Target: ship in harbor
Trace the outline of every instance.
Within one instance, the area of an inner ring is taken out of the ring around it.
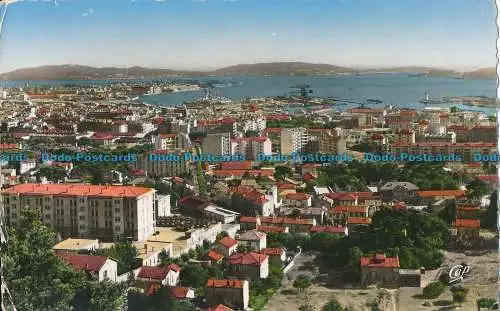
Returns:
[[[441,104],[444,102],[441,100],[431,99],[428,92],[426,92],[425,95],[425,97],[419,101],[421,103],[426,105],[435,104]]]
[[[233,101],[231,99],[224,97],[215,95],[211,90],[210,92],[210,88],[205,88],[205,94],[201,97],[191,101],[184,101],[184,106],[189,109],[193,109],[206,108],[208,103],[208,105],[219,104],[225,104],[230,103]]]

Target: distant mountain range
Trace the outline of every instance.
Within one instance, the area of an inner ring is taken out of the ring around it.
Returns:
[[[0,80],[73,80],[82,79],[86,80],[138,78],[142,77],[149,78],[155,77],[176,76],[189,77],[202,76],[247,75],[322,75],[347,74],[392,73],[421,73],[430,76],[452,77],[461,76],[468,78],[496,78],[496,68],[487,68],[469,72],[461,73],[452,70],[422,67],[404,67],[373,69],[360,69],[336,66],[328,64],[318,64],[299,62],[273,62],[271,63],[243,64],[221,68],[213,71],[184,71],[178,70],[137,67],[126,68],[108,67],[99,68],[79,65],[54,65],[20,69],[0,74]]]

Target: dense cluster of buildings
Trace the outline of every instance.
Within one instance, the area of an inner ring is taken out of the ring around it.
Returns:
[[[467,201],[466,190],[422,190],[409,181],[396,181],[370,186],[363,192],[344,191],[327,187],[308,187],[321,173],[322,163],[301,163],[262,161],[259,157],[285,155],[295,153],[324,154],[350,154],[355,158],[363,157],[358,146],[367,145],[380,152],[460,154],[464,163],[447,163],[446,169],[474,175],[495,187],[498,179],[488,173],[488,165],[474,163],[474,154],[492,154],[496,149],[496,126],[480,113],[429,108],[420,112],[389,107],[377,109],[355,108],[342,112],[334,112],[328,108],[299,110],[292,115],[276,111],[276,105],[284,105],[275,99],[252,100],[241,103],[214,103],[206,99],[168,108],[135,103],[130,98],[145,90],[120,84],[111,86],[51,89],[18,88],[5,91],[0,106],[0,153],[23,153],[27,156],[19,162],[0,157],[2,197],[7,225],[18,226],[24,207],[37,208],[43,223],[57,232],[62,241],[53,248],[60,258],[76,268],[87,270],[98,280],[127,281],[129,273],[118,276],[116,261],[111,258],[82,254],[78,252],[109,247],[110,243],[127,240],[133,242],[138,250],[142,266],[134,270],[135,286],[149,294],[162,286],[169,286],[175,299],[191,299],[195,297],[193,289],[179,286],[180,266],[160,267],[159,253],[165,252],[172,258],[177,258],[209,242],[211,246],[202,263],[213,265],[227,263],[236,279],[208,279],[204,293],[211,306],[246,310],[249,305],[249,281],[268,278],[270,263],[284,268],[293,263],[296,250],[267,247],[266,236],[271,233],[329,234],[347,236],[351,227],[369,225],[373,214],[385,204],[397,209],[417,209],[451,200],[457,202],[457,218],[453,225],[455,235],[477,238],[479,234],[478,205]],[[137,154],[137,160],[125,164],[128,172],[106,171],[109,185],[89,185],[78,171],[77,161],[42,161],[40,153],[51,148],[64,148],[76,151],[107,150],[112,151],[149,146]],[[420,276],[423,272],[400,269],[399,259],[378,254],[361,259],[361,285],[382,284],[386,286],[421,286]],[[183,154],[242,155],[243,161],[208,162],[201,163],[185,157]],[[188,190],[185,195],[162,195],[150,187],[136,186],[150,181]],[[61,167],[67,176],[60,180],[52,180],[40,173],[43,167]],[[289,128],[285,124],[297,115],[312,122]],[[276,178],[278,170],[284,168],[291,172],[285,177]]]

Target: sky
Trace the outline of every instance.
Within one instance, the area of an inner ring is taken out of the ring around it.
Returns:
[[[496,65],[496,46],[495,5],[493,0],[155,0],[26,0],[9,4],[0,41],[0,73],[20,68],[64,64],[125,67],[134,66],[196,70],[209,70],[237,64],[282,61],[295,61],[321,63],[360,68],[377,68],[407,66],[426,66],[467,71]]]

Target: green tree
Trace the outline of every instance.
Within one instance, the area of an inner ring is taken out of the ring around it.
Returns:
[[[450,289],[451,293],[452,291],[453,302],[459,304],[459,305],[463,303],[466,300],[469,289],[461,286],[452,286]]]
[[[207,270],[199,266],[191,265],[187,265],[181,270],[180,277],[180,281],[182,286],[186,286],[196,288],[200,288],[204,287],[206,281],[209,277],[209,274]]]
[[[347,309],[342,306],[337,300],[333,299],[331,299],[328,303],[323,306],[322,311],[347,311]]]
[[[474,179],[474,180],[470,182],[467,186],[467,197],[471,200],[478,200],[483,196],[487,194],[488,194],[489,190],[487,183],[479,179]]]
[[[490,197],[490,204],[484,216],[481,221],[481,223],[483,227],[492,229],[496,228],[497,224],[497,219],[498,201],[497,203],[498,197],[498,191],[494,191]]]
[[[311,279],[304,275],[299,275],[295,280],[293,283],[293,286],[299,290],[301,292],[305,291],[308,288],[312,285]]]
[[[286,178],[286,177],[290,177],[292,174],[292,170],[290,167],[286,166],[276,166],[275,168],[274,177],[277,179],[282,180]]]
[[[451,224],[456,218],[457,213],[456,208],[456,203],[453,199],[453,201],[448,201],[443,209],[439,212],[438,216],[444,221],[448,224]]]
[[[139,255],[138,251],[132,243],[126,242],[116,243],[112,247],[103,249],[99,249],[91,253],[95,255],[99,255],[114,258],[117,262],[119,275],[127,272],[137,267],[136,263],[136,259]]]
[[[291,214],[289,215],[292,217],[296,218],[300,216],[301,211],[299,209],[295,208],[296,209],[293,209]]]
[[[423,290],[423,298],[428,299],[434,299],[439,297],[442,293],[446,287],[442,282],[435,282],[428,284]]]
[[[112,283],[99,284],[93,281],[87,280],[86,275],[74,269],[60,260],[55,254],[52,249],[56,242],[56,234],[41,223],[37,209],[26,208],[21,215],[20,226],[16,229],[9,229],[9,243],[2,245],[2,259],[4,275],[17,309],[21,311],[38,310],[42,311],[99,310],[118,311],[119,303],[123,293],[123,285]],[[90,308],[93,306],[108,306],[105,308]]]

